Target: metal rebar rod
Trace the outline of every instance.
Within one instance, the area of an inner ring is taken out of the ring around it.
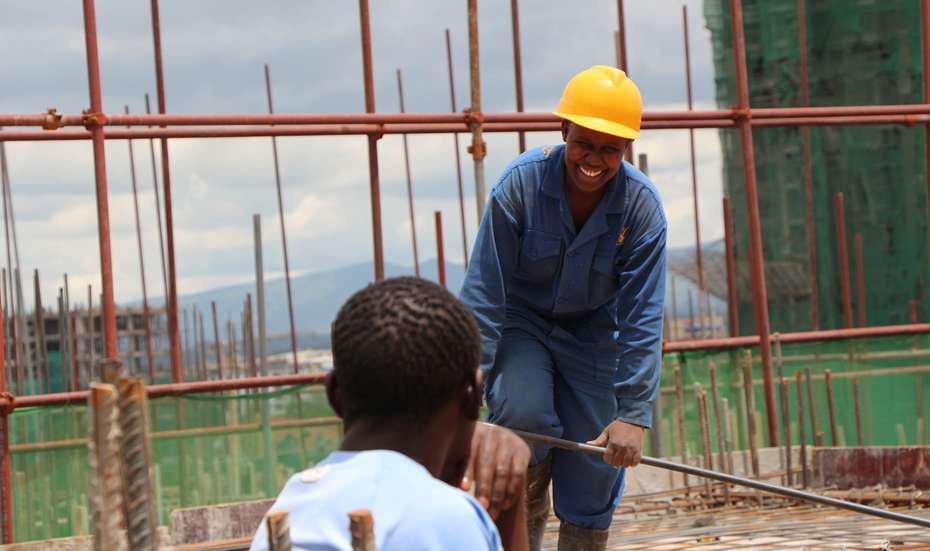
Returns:
[[[168,140],[162,137],[160,144],[164,201],[165,245],[168,273],[167,322],[171,351],[172,381],[179,382],[183,379],[180,336],[178,317],[178,296],[174,241],[173,209],[172,204]],[[158,109],[159,115],[164,116],[166,111],[166,104],[160,31],[160,22],[158,6],[158,0],[151,0],[151,9]]]
[[[923,99],[925,104],[930,104],[930,0],[921,0],[920,7],[922,65],[923,87]],[[930,124],[924,124],[925,150],[925,181],[927,192],[927,199],[928,219],[930,219]],[[928,232],[930,232],[930,225],[928,225]]]
[[[763,247],[752,130],[748,117],[739,117],[738,122],[741,138],[743,167],[745,178],[745,189],[747,208],[753,310],[755,315],[756,331],[760,338],[760,353],[764,383],[764,397],[769,441],[769,445],[778,446],[777,417],[774,394],[774,381],[771,362],[770,332],[767,293],[764,270]],[[732,30],[739,102],[739,109],[745,112],[750,108],[748,73],[745,50],[742,5],[740,0],[730,0]]]
[[[120,450],[123,467],[123,479],[127,534],[130,548],[134,551],[155,551],[158,547],[158,525],[154,486],[151,474],[152,462],[149,432],[148,407],[145,387],[139,378],[121,377],[117,382],[118,395],[119,425],[122,432]]]
[[[261,227],[261,218],[259,214],[253,214],[253,231],[255,255],[256,287],[256,292],[258,315],[258,355],[260,371],[261,375],[268,376],[268,364],[265,304],[264,281]]]
[[[728,321],[729,334],[730,338],[739,336],[738,308],[737,299],[736,279],[735,254],[732,213],[728,196],[723,196],[723,203],[724,227],[724,236],[726,259],[727,293]]]
[[[455,158],[456,164],[457,189],[459,202],[459,209],[463,251],[464,265],[467,271],[469,261],[464,200],[464,193],[461,166],[459,137],[458,133],[453,133]],[[454,114],[457,110],[455,96],[455,91],[451,47],[450,29],[446,28],[445,33],[446,52],[449,83],[451,110]]]
[[[824,380],[828,405],[831,434],[831,444],[835,447],[839,445],[838,431],[836,418],[835,405],[833,393],[831,370],[827,369],[824,372]]]
[[[726,470],[725,449],[725,441],[723,428],[724,422],[721,412],[719,392],[717,378],[717,367],[714,361],[709,361],[709,371],[711,386],[711,395],[715,421],[715,427],[717,435],[718,455],[718,463],[721,469]]]
[[[815,441],[816,435],[818,431],[818,427],[814,397],[811,368],[807,366],[804,371],[810,421],[811,435],[812,441]]]
[[[276,137],[271,136],[272,146],[277,203],[281,235],[285,282],[288,311],[293,367],[294,374],[298,372],[299,366],[297,355],[297,338],[292,296],[292,289],[289,265],[289,255],[286,235],[281,182]],[[274,114],[269,64],[265,63],[264,70],[267,101],[269,114]]]
[[[798,405],[798,422],[800,450],[800,461],[802,469],[801,487],[806,489],[809,485],[809,474],[807,454],[807,446],[805,426],[805,419],[804,400],[802,386],[802,375],[801,371],[796,371],[795,375],[796,387],[796,393]]]
[[[133,143],[130,139],[127,143],[128,147],[131,182],[133,197],[138,256],[139,260],[141,285],[143,304],[143,311],[148,380],[149,384],[154,384],[154,363],[152,341],[151,320],[146,281],[140,216],[134,155]],[[129,115],[129,105],[124,105],[124,112]]]
[[[782,421],[784,439],[783,443],[784,447],[785,469],[787,485],[791,486],[793,484],[792,475],[792,457],[790,415],[790,406],[787,382],[784,373],[784,363],[782,353],[782,348],[780,334],[776,333],[774,336],[775,340],[775,351],[778,381],[779,380],[781,421]]]
[[[16,299],[14,279],[14,265],[12,261],[12,250],[10,237],[12,222],[12,206],[9,177],[4,142],[0,141],[0,183],[2,194],[2,199],[7,262],[6,275],[8,282],[8,296],[10,297],[5,306],[9,306],[9,310],[11,322],[9,328],[11,339],[11,356],[16,383],[16,391],[21,394],[26,394],[23,364],[24,360],[20,352],[20,342],[22,335],[17,326],[18,314],[22,304],[16,304]],[[16,266],[18,268],[18,257]]]
[[[414,269],[416,277],[420,277],[420,267],[417,242],[415,213],[411,172],[409,157],[408,140],[406,134],[402,134],[402,143],[403,147],[407,197],[409,218],[410,222]],[[405,108],[402,75],[399,67],[396,71],[396,77],[400,112],[404,114]]]
[[[707,323],[706,318],[708,306],[705,293],[706,289],[704,277],[702,257],[698,192],[697,181],[694,129],[689,129],[690,162],[691,172],[692,201],[694,222],[695,240],[695,264],[699,292],[698,311],[702,326]],[[687,6],[683,5],[682,10],[686,85],[688,111],[693,111],[693,99],[690,58],[689,33]]]
[[[696,402],[696,407],[699,421],[703,464],[705,468],[713,470],[713,465],[709,424],[707,412],[706,396],[700,384],[695,382],[694,387]],[[710,479],[705,479],[705,495],[710,498],[713,494]]]
[[[747,415],[748,435],[753,474],[757,479],[760,475],[760,469],[758,452],[756,440],[757,428],[757,421],[755,399],[755,394],[752,382],[752,359],[751,352],[747,350],[744,355],[744,359],[742,364],[743,372],[743,381]]]
[[[680,367],[676,365],[674,370],[674,374],[676,401],[675,405],[677,422],[677,431],[676,433],[679,456],[683,464],[688,464],[688,459],[687,446],[684,435],[684,404],[682,380]],[[689,482],[686,472],[683,476],[683,485],[688,488]]]
[[[750,488],[798,500],[847,510],[867,515],[924,527],[930,527],[930,518],[921,518],[821,495],[737,476],[648,456],[642,456],[641,464],[691,475],[726,483]],[[512,431],[519,436],[532,442],[600,457],[605,454],[606,448],[566,440],[517,430]]]
[[[7,408],[0,407],[0,537],[5,545],[13,542],[12,484],[12,472],[10,451],[9,418]],[[5,394],[9,391],[9,382],[7,376],[5,326],[5,316],[0,316],[0,393]]]
[[[212,322],[213,324],[214,336],[215,354],[219,380],[225,379],[224,374],[222,358],[222,345],[219,333],[219,326],[217,318],[216,301],[211,301]]]
[[[38,269],[34,269],[34,315],[33,320],[34,324],[35,344],[34,353],[37,366],[36,378],[44,392],[50,392],[49,366],[44,322],[45,314],[44,308],[42,304],[40,279]]]
[[[805,195],[805,221],[808,256],[808,274],[811,295],[810,299],[811,325],[812,330],[819,330],[819,289],[817,271],[816,241],[814,207],[814,189],[812,153],[810,132],[810,128],[802,125],[803,159],[803,171]],[[809,84],[806,22],[806,0],[798,0],[797,6],[798,16],[799,64],[799,85],[800,107],[805,108],[809,106]]]
[[[626,26],[625,25],[624,0],[617,0],[618,27],[615,36],[615,43],[617,54],[617,63],[620,69],[629,75],[629,67],[627,57]],[[626,161],[632,163],[635,157],[633,150],[634,148],[632,143],[630,143],[625,153],[624,157]]]
[[[519,15],[518,0],[510,0],[513,51],[514,73],[516,104],[516,112],[523,112],[524,108],[523,93],[522,65],[521,54],[519,24]],[[521,154],[526,150],[525,133],[521,131],[518,134],[518,149]]]
[[[160,261],[160,265],[163,283],[164,299],[165,306],[168,304],[169,291],[167,280],[167,274],[165,254],[164,233],[162,220],[161,203],[154,145],[154,139],[148,138],[153,188],[156,210],[156,218],[158,226],[158,230]],[[144,96],[145,101],[146,115],[151,113],[150,99],[147,92]]]
[[[863,245],[863,239],[861,234],[856,233],[854,240],[856,272],[857,302],[858,321],[860,327],[866,327],[866,304],[864,274]]]
[[[94,550],[99,551],[120,551],[126,548],[126,536],[124,531],[123,498],[121,488],[120,433],[117,404],[118,397],[116,388],[112,384],[91,383],[88,398],[89,421],[91,425],[90,464],[91,468],[90,483],[90,493],[93,510],[92,526],[94,537]]]
[[[857,446],[864,446],[864,441],[862,417],[860,394],[858,379],[857,377],[852,377],[850,381],[854,404],[854,410],[856,429],[856,434]]]
[[[384,280],[384,265],[382,223],[377,143],[380,135],[369,134],[367,138],[369,170],[370,196],[372,216],[374,275],[376,281]],[[365,113],[375,113],[375,99],[368,0],[359,0],[359,5],[365,103]],[[263,315],[260,308],[260,317]]]
[[[447,287],[446,278],[446,271],[444,249],[443,239],[442,218],[441,211],[436,211],[434,212],[437,255],[437,262],[438,278],[439,282],[442,287]]]
[[[834,196],[834,205],[836,249],[838,268],[842,295],[844,323],[845,327],[853,328],[852,296],[851,290],[845,216],[844,197],[843,192],[836,192]]]
[[[477,219],[480,224],[485,209],[486,193],[484,167],[484,159],[486,155],[486,145],[482,137],[480,78],[478,11],[477,0],[467,0],[469,49],[469,55],[471,104],[468,110],[470,115],[469,124],[472,134],[472,143],[468,149],[473,158],[475,184]]]

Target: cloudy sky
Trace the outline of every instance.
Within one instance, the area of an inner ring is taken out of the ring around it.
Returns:
[[[262,64],[270,63],[276,112],[359,112],[364,110],[358,7],[354,1],[290,0],[161,0],[161,22],[168,111],[180,113],[262,113],[266,108]],[[253,277],[251,214],[263,216],[266,273],[273,276],[283,272],[269,137],[214,140],[175,140],[170,143],[179,289],[182,294],[249,280]],[[11,142],[6,145],[23,270],[40,269],[45,303],[51,304],[65,271],[78,289],[91,283],[99,292],[99,263],[90,142]],[[297,274],[371,260],[372,247],[365,137],[278,138],[291,267]],[[40,113],[50,106],[74,115],[89,105],[81,9],[79,0],[0,0],[0,113]],[[466,0],[371,0],[371,19],[377,110],[398,112],[395,69],[403,70],[407,112],[437,112],[450,110],[443,31],[451,29],[458,109],[468,105]],[[590,0],[578,3],[526,0],[519,5],[526,111],[552,111],[566,81],[579,70],[598,63],[614,64],[613,32],[617,24],[616,1]],[[649,112],[686,108],[681,5],[689,8],[695,109],[714,108],[713,68],[700,0],[626,1],[630,73],[641,89]],[[154,69],[148,0],[97,0],[104,111],[144,111],[143,94],[154,96]],[[443,211],[447,259],[462,262],[452,136],[409,136],[420,261],[435,256],[433,210]],[[662,193],[670,223],[669,244],[674,247],[694,244],[687,131],[649,131],[635,143],[636,153],[648,153],[651,176]],[[126,141],[107,141],[107,161],[116,299],[125,302],[141,295]],[[509,1],[479,1],[483,108],[488,112],[515,110]],[[412,265],[401,137],[387,135],[379,144],[386,261]],[[720,238],[720,155],[716,129],[696,131],[703,238]],[[149,293],[158,298],[162,292],[150,157],[147,141],[136,141],[135,150]],[[487,137],[486,179],[490,185],[517,152],[517,135],[494,134]],[[469,248],[477,231],[472,163],[461,141],[468,235]],[[556,133],[536,133],[527,136],[530,147],[561,141]]]

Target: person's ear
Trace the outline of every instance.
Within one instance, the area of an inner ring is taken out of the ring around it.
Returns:
[[[480,369],[476,369],[474,377],[471,381],[467,382],[463,392],[463,404],[462,411],[470,420],[477,420],[480,416],[480,409],[482,404],[483,390],[483,375]]]
[[[563,140],[563,141],[567,141],[567,137],[568,131],[570,127],[570,121],[563,119],[561,123],[561,132]]]
[[[334,371],[328,374],[325,381],[325,385],[326,395],[330,405],[338,417],[342,418],[343,416],[341,402],[339,395],[338,380]]]

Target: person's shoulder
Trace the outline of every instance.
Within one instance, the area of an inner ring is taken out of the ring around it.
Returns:
[[[418,499],[408,503],[403,515],[403,521],[396,526],[389,537],[391,548],[402,549],[419,549],[482,550],[486,549],[497,551],[500,547],[500,539],[497,530],[488,514],[471,495],[433,478],[430,483],[424,484]]]
[[[627,200],[634,211],[643,215],[647,215],[654,219],[655,224],[667,224],[661,197],[656,187],[649,177],[633,165],[623,160],[623,167],[627,182]]]

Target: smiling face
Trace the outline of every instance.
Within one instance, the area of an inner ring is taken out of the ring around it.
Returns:
[[[591,130],[566,121],[562,125],[563,138],[566,142],[565,157],[566,176],[568,183],[578,191],[585,193],[594,193],[600,191],[617,173],[621,165],[622,158],[631,140]]]

